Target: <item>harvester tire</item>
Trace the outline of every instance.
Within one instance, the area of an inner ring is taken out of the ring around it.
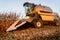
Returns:
[[[37,28],[38,28],[42,27],[43,23],[41,19],[37,20],[33,20],[33,25]]]
[[[58,26],[60,25],[60,22],[56,22],[55,25]]]

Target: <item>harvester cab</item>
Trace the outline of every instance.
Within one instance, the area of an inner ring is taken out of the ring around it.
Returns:
[[[23,4],[23,6],[25,9],[26,16],[28,16],[28,13],[34,10],[34,8],[36,5],[32,3],[27,2]]]

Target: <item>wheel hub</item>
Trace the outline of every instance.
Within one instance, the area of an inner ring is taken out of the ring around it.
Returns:
[[[41,23],[39,22],[36,23],[37,27],[41,27]]]

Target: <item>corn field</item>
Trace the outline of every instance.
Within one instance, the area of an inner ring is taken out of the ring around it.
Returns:
[[[5,31],[10,25],[16,21],[19,16],[15,13],[16,14],[13,13],[9,13],[11,14],[0,14],[0,31]]]

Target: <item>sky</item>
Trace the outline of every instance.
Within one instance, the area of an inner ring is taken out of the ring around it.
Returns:
[[[32,2],[32,3],[44,5],[50,7],[53,11],[58,13],[60,16],[60,0],[0,0],[0,12],[11,12],[9,11],[14,12],[16,12],[18,14],[19,13],[23,15],[25,15],[24,6],[23,8],[23,3],[28,2]]]

